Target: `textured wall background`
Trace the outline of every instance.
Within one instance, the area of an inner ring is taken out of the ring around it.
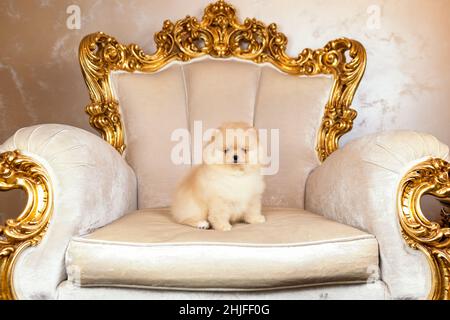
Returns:
[[[432,133],[444,142],[450,145],[450,51],[448,33],[450,29],[450,1],[446,0],[263,0],[229,0],[237,7],[240,18],[255,17],[267,23],[276,22],[290,40],[289,52],[295,55],[305,47],[320,48],[329,40],[343,36],[359,39],[365,46],[368,53],[368,67],[354,104],[359,113],[353,130],[342,142],[369,133],[393,129],[412,129]],[[146,50],[153,51],[153,34],[161,28],[164,18],[175,20],[187,14],[200,17],[209,0],[186,1],[173,0],[1,0],[0,8],[0,141],[4,141],[19,128],[40,123],[65,123],[92,131],[83,110],[88,101],[88,95],[80,71],[77,59],[78,43],[85,34],[101,30],[117,37],[119,41],[139,43]],[[73,30],[67,29],[66,22],[70,15],[66,11],[70,5],[77,5],[81,10],[81,28]],[[0,194],[0,212],[11,214],[17,211],[17,195]],[[436,215],[439,207],[431,205],[431,209]]]

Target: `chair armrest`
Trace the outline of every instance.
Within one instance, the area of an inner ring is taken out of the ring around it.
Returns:
[[[379,244],[381,272],[382,278],[387,285],[393,298],[423,298],[431,291],[430,298],[440,298],[432,293],[439,291],[442,296],[448,283],[436,284],[436,262],[432,252],[436,246],[450,247],[449,239],[450,233],[448,229],[441,228],[438,224],[430,222],[422,214],[420,208],[420,196],[427,191],[436,195],[450,192],[450,182],[448,176],[449,167],[447,161],[450,149],[431,135],[408,131],[396,131],[367,136],[348,143],[341,149],[335,152],[313,171],[307,181],[305,200],[306,209],[366,231],[376,236]],[[447,189],[437,186],[440,192],[432,192],[433,188],[425,183],[425,179],[441,179],[442,185],[447,185]],[[433,243],[424,236],[439,231],[435,228],[444,231],[440,239],[434,238],[437,242]],[[431,165],[441,167],[436,170],[420,171],[420,168],[426,168]],[[413,234],[421,224],[425,225],[419,231],[423,235]],[[425,255],[408,247],[422,250]],[[417,180],[415,184],[410,183],[412,177]],[[432,277],[427,259],[432,268]]]
[[[0,146],[0,191],[18,188],[24,189],[28,195],[28,203],[22,214],[15,220],[9,220],[5,226],[0,228],[0,280],[1,298],[42,299],[55,298],[56,288],[66,277],[64,258],[67,245],[73,236],[86,234],[115,220],[128,212],[135,210],[137,206],[137,187],[135,174],[118,152],[107,143],[95,135],[80,129],[64,125],[49,124],[25,128],[17,131],[15,135]]]

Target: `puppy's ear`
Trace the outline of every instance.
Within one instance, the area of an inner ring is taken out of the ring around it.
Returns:
[[[257,131],[254,127],[251,127],[245,130],[245,142],[248,148],[247,159],[248,164],[255,165],[259,164],[258,158],[259,150],[258,146],[259,146],[258,132]]]
[[[204,148],[203,151],[203,163],[210,165],[210,164],[214,164],[215,160],[214,162],[215,155],[214,157],[215,152],[215,148],[214,143],[209,142]]]
[[[266,138],[261,139],[260,136],[260,132],[257,128],[252,128],[256,145],[256,147],[251,154],[251,159],[255,165],[256,164],[257,164],[263,167],[269,166],[265,163],[265,157],[266,159],[268,145],[266,144],[268,143]]]
[[[258,139],[258,164],[264,167],[269,165],[264,163],[266,162],[264,161],[266,152],[267,152],[267,146],[264,146]]]
[[[215,130],[212,134],[207,144],[211,144],[215,142],[217,138],[217,130]]]
[[[207,164],[214,164],[219,163],[219,159],[218,158],[219,156],[217,145],[219,139],[219,135],[221,134],[220,130],[215,129],[211,131],[210,136],[206,135],[206,144],[203,149],[203,162]]]
[[[272,153],[269,157],[270,143],[274,143],[274,141],[273,141],[269,143],[268,139],[267,134],[263,134],[261,138],[261,135],[258,140],[258,161],[259,165],[263,168],[269,168],[271,165],[272,157],[271,159]]]
[[[220,134],[221,133],[219,129],[209,129],[207,130],[206,130],[203,137],[204,141],[206,141],[206,145],[216,142],[217,139]]]

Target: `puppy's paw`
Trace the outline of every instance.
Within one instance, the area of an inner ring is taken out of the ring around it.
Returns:
[[[197,228],[200,229],[205,230],[210,228],[210,225],[208,221],[204,220],[203,221],[199,221],[197,224]]]
[[[219,224],[217,224],[213,225],[213,228],[218,231],[230,231],[232,229],[232,225],[228,223],[227,224],[223,223]]]
[[[229,231],[233,228],[232,227],[229,223],[228,225],[224,225],[222,226],[218,229],[216,230],[223,231]]]
[[[250,224],[255,224],[262,223],[266,222],[266,220],[265,216],[261,215],[256,215],[252,216],[249,216],[245,217],[245,222],[249,223]]]

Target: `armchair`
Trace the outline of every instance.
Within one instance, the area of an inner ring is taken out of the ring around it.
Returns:
[[[67,277],[64,259],[67,246],[73,236],[86,234],[111,222],[125,214],[136,209],[136,179],[133,171],[116,151],[101,139],[83,130],[69,126],[48,124],[21,129],[0,147],[0,190],[22,188],[28,193],[28,202],[22,214],[15,220],[10,220],[0,231],[1,299],[20,298],[35,299],[56,297],[56,289],[60,282]]]
[[[286,55],[287,38],[273,24],[267,25],[255,19],[238,20],[235,9],[222,0],[207,6],[202,21],[189,16],[174,23],[165,20],[162,30],[155,35],[156,52],[148,55],[137,45],[122,45],[116,39],[101,32],[85,36],[80,45],[80,63],[91,101],[86,109],[92,126],[98,130],[104,140],[83,130],[64,125],[50,124],[20,129],[0,147],[0,191],[22,188],[29,196],[24,212],[0,227],[0,299],[219,299],[223,298],[322,299],[380,299],[418,298],[449,299],[450,249],[450,229],[442,223],[430,222],[420,210],[420,198],[425,193],[447,199],[450,195],[449,148],[427,134],[403,131],[378,134],[354,140],[338,150],[339,138],[350,130],[357,113],[350,106],[365,69],[367,53],[358,41],[344,38],[331,41],[318,50],[306,49],[296,57]],[[191,164],[176,165],[169,159],[174,145],[169,142],[175,129],[194,131],[198,120],[209,129],[229,120],[247,121],[259,128],[279,130],[279,172],[266,178],[267,188],[263,201],[267,223],[255,225],[238,224],[229,232],[198,230],[174,223],[168,214],[172,189]]]
[[[319,212],[330,219],[365,230],[377,238],[380,252],[382,280],[387,284],[392,297],[404,298],[425,297],[429,291],[431,299],[448,299],[448,262],[449,244],[448,229],[427,220],[420,208],[420,198],[425,193],[431,193],[438,197],[442,197],[449,192],[449,164],[443,160],[449,158],[449,148],[430,135],[407,131],[381,133],[361,138],[349,143],[343,148],[335,152],[309,176],[306,191],[306,209],[315,212]],[[415,249],[419,249],[422,253],[410,249],[408,245]]]

